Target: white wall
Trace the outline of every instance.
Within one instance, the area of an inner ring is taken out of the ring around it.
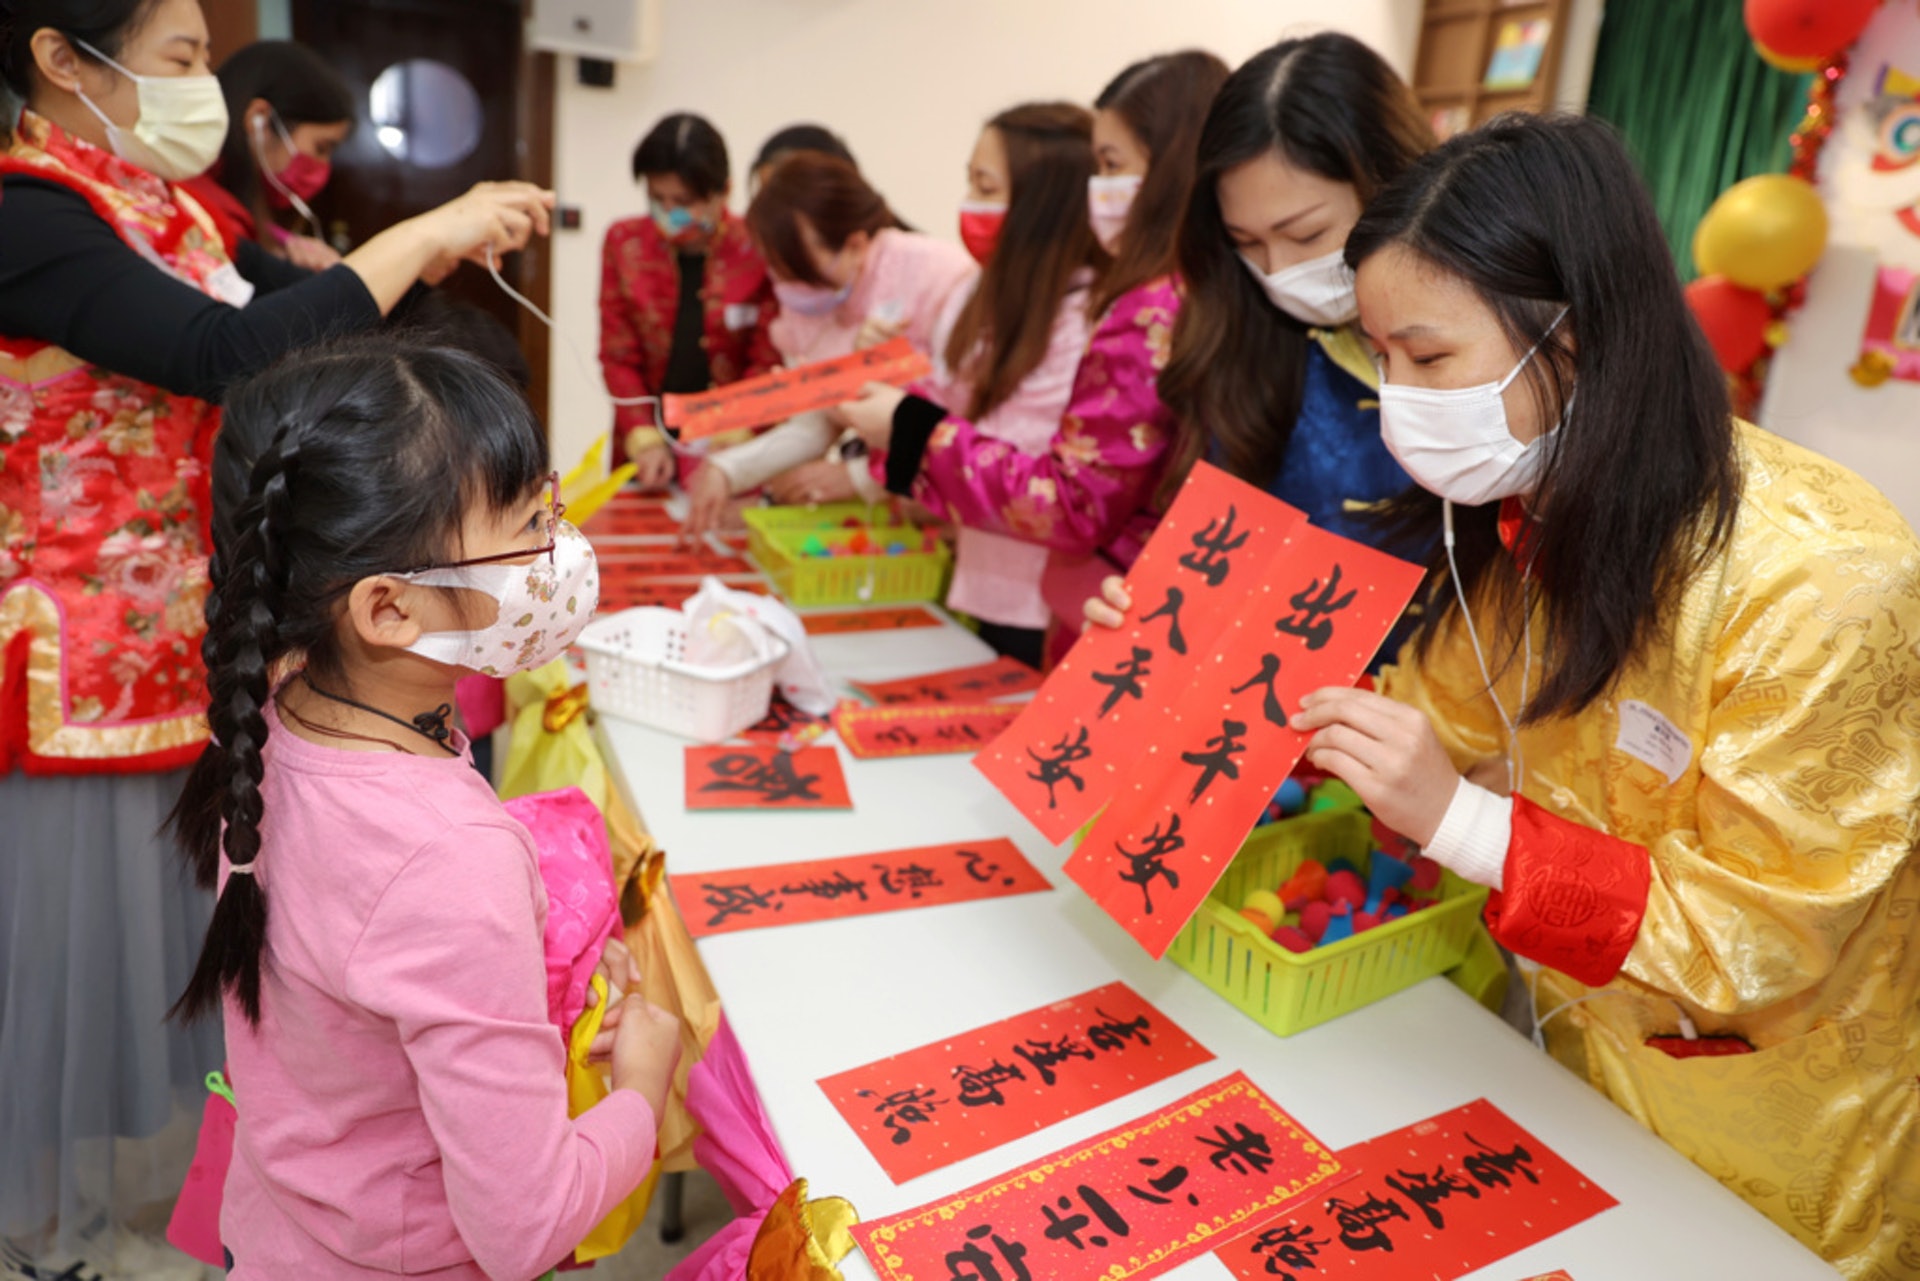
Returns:
[[[556,233],[553,308],[562,340],[554,343],[552,415],[556,460],[572,460],[611,423],[595,360],[600,243],[610,221],[641,211],[645,201],[630,177],[630,152],[656,118],[678,109],[704,113],[724,133],[734,159],[736,206],[744,196],[744,168],[765,137],[787,123],[817,120],[844,136],[866,172],[906,219],[933,233],[953,237],[964,164],[982,120],[1020,101],[1053,97],[1088,102],[1114,74],[1139,57],[1189,47],[1207,48],[1234,65],[1279,38],[1336,26],[1373,45],[1403,74],[1411,73],[1421,0],[940,0],[664,0],[661,56],[645,67],[621,66],[614,90],[580,87],[572,58],[562,58],[556,117],[556,179],[561,201],[584,209],[582,229]],[[589,365],[583,373],[567,348],[577,346]]]

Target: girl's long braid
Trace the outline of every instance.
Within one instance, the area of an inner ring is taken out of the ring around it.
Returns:
[[[289,523],[290,494],[298,469],[298,446],[284,429],[254,463],[247,500],[234,515],[232,549],[223,549],[214,573],[215,591],[208,601],[208,632],[203,642],[210,692],[209,719],[215,747],[205,753],[194,771],[217,802],[217,815],[206,808],[175,823],[201,883],[214,883],[222,848],[233,870],[218,901],[198,967],[173,1012],[191,1020],[216,1006],[224,989],[231,987],[250,1022],[257,1022],[268,905],[255,863],[261,848],[263,754],[269,728],[265,715],[272,665],[284,651],[277,619],[286,584],[283,541]]]

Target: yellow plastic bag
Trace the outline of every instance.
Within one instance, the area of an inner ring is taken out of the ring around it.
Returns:
[[[588,1057],[593,1040],[599,1034],[609,995],[606,979],[596,973],[591,984],[596,998],[578,1018],[570,1035],[567,1068],[567,1078],[570,1116],[577,1118],[606,1097],[611,1089],[600,1067],[589,1062]],[[662,1169],[657,1158],[643,1183],[601,1220],[574,1252],[575,1262],[585,1263],[617,1253],[643,1222]]]

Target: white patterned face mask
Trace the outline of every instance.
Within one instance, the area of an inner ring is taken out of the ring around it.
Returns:
[[[560,656],[592,618],[598,602],[597,562],[591,544],[570,524],[561,519],[557,498],[552,509],[550,545],[532,552],[521,551],[390,575],[420,585],[465,589],[492,597],[498,604],[498,617],[485,628],[424,633],[405,649],[430,659],[496,678],[533,670]],[[531,555],[536,557],[531,564],[502,563]]]

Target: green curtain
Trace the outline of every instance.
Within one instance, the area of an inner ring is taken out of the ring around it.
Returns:
[[[1741,0],[1607,0],[1587,110],[1620,128],[1648,183],[1683,280],[1696,276],[1690,244],[1700,219],[1723,190],[1748,176],[1785,170],[1790,160],[1789,134],[1804,114],[1809,76],[1781,73],[1757,57],[1743,24]]]

